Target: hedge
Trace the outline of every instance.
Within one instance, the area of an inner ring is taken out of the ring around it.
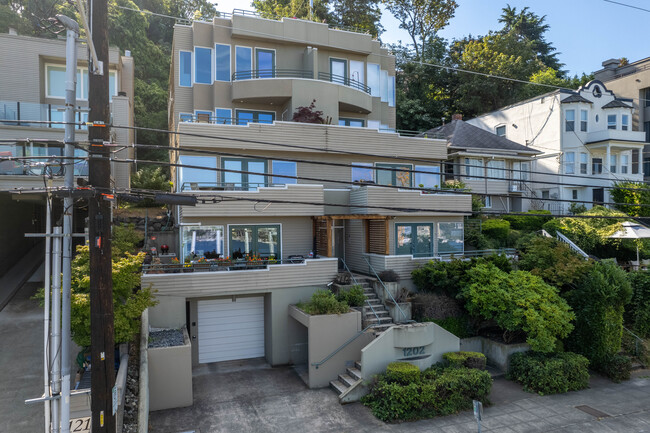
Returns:
[[[521,383],[526,391],[535,392],[541,395],[561,393],[587,388],[589,383],[589,374],[588,370],[589,362],[584,356],[570,352],[545,354],[536,352],[520,352],[512,355],[510,359],[508,378]]]
[[[512,229],[530,231],[536,231],[541,230],[543,225],[552,218],[550,210],[530,210],[527,214],[548,214],[548,217],[544,216],[540,216],[528,215],[525,213],[503,216],[503,220],[508,221]]]
[[[451,367],[461,367],[472,368],[482,370],[486,369],[486,357],[484,354],[477,352],[460,351],[458,352],[450,352],[443,354],[443,358],[448,362]]]
[[[395,362],[388,364],[385,375],[388,382],[396,383],[404,385],[411,383],[417,383],[420,379],[420,369],[415,365],[405,362]]]
[[[488,237],[497,240],[504,242],[507,240],[510,229],[510,223],[502,219],[488,219],[482,223],[481,229],[483,234]]]

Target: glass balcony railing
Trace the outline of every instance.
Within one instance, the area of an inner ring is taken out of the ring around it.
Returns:
[[[55,123],[40,123],[43,122],[64,122],[64,111],[65,107],[62,105],[31,103],[15,101],[8,101],[0,100],[0,127],[7,126],[15,126],[45,128],[60,129],[64,129],[66,125]],[[87,121],[88,112],[77,112],[75,118],[76,123],[82,123]],[[81,130],[86,130],[86,125],[79,125],[75,128]]]
[[[308,70],[282,69],[277,69],[244,70],[236,72],[232,74],[232,81],[266,78],[296,78],[313,79],[314,75],[312,71]],[[318,80],[332,82],[338,84],[344,85],[369,94],[372,92],[370,87],[358,81],[351,78],[334,74],[323,72],[319,72],[317,75]]]
[[[0,175],[25,175],[40,176],[44,175],[53,176],[62,176],[65,172],[67,165],[61,157],[63,154],[63,149],[61,143],[33,143],[35,142],[23,143],[18,142],[13,144],[0,143]],[[88,176],[87,151],[80,149],[75,149],[75,157],[80,158],[73,161],[74,172],[75,176]],[[2,160],[7,157],[19,158],[19,160]]]

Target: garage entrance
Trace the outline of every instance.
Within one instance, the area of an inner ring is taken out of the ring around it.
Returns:
[[[234,302],[232,298],[198,301],[197,305],[198,315],[198,345],[199,363],[205,363],[262,357],[265,355],[264,336],[264,297],[239,297]]]

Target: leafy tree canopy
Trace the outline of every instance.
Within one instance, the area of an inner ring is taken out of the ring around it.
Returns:
[[[647,185],[640,182],[621,181],[614,183],[614,188],[610,191],[613,201],[618,204],[614,206],[619,210],[631,216],[644,217],[650,217],[650,193],[647,189]],[[648,206],[645,207],[640,205]]]

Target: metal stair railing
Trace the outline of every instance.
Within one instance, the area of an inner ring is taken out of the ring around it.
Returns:
[[[638,357],[641,353],[640,347],[644,347],[644,340],[628,329],[624,326],[622,326],[623,330],[627,332],[630,336],[634,338],[635,342],[635,351],[634,355]]]
[[[349,273],[355,285],[359,285],[358,281],[356,279],[351,271],[344,260],[345,259],[340,258],[339,259],[343,265],[345,270]]]
[[[349,339],[331,353],[320,361],[310,364],[317,369],[325,363],[339,352],[344,348],[355,340],[369,329],[370,329],[374,326],[372,325],[367,326]]]
[[[572,250],[576,252],[582,256],[587,260],[590,256],[586,253],[572,241],[567,237],[560,232],[556,230],[556,235],[558,240],[567,244]]]
[[[370,269],[384,289],[385,293],[387,293],[391,300],[395,305],[399,311],[403,319],[402,323],[413,322],[412,320],[407,319],[406,313],[403,310],[399,304],[394,298],[381,279],[371,264],[366,256],[363,256],[364,259],[368,265]]]

